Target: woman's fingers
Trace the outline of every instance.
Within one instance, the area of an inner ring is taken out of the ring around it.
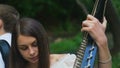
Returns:
[[[105,32],[104,34],[105,28],[103,27],[106,27],[106,21],[104,21],[102,25],[99,21],[99,20],[94,17],[90,15],[88,15],[87,18],[87,20],[83,21],[82,26],[82,27],[81,31],[85,31],[89,33],[93,39],[97,42],[101,40],[103,36],[104,38],[105,34]]]
[[[87,18],[88,19],[82,22],[82,25],[83,29],[82,27],[81,31],[85,31],[89,32],[90,31],[94,28],[96,27],[96,26],[99,22],[96,18],[91,15],[88,15]]]
[[[81,31],[88,31],[95,25],[91,23],[93,22],[92,21],[86,20],[87,21],[83,21],[82,25],[83,29],[82,27]]]
[[[98,21],[94,16],[88,14],[87,16],[87,20],[91,20]]]

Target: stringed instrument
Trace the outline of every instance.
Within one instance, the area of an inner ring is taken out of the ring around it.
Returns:
[[[97,45],[91,37],[86,31],[83,36],[83,41],[82,39],[81,45],[78,50],[76,55],[76,59],[74,65],[74,67],[72,68],[94,68],[95,56],[96,58],[97,50]],[[96,0],[94,6],[94,7],[91,14],[95,17],[101,22],[103,22],[103,19],[104,15],[107,2],[107,0]]]

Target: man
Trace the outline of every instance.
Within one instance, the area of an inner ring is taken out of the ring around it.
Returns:
[[[11,33],[13,29],[12,27],[14,26],[17,21],[18,18],[19,20],[19,14],[17,10],[13,7],[9,5],[1,4],[0,5],[0,40],[4,40],[8,42],[9,45],[11,45],[11,37],[12,37]],[[0,53],[0,68],[5,68],[5,66],[1,52]]]

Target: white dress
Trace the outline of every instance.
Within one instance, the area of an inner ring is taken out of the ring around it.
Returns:
[[[56,62],[49,67],[51,68],[73,68],[74,63],[76,56],[73,54],[66,54],[65,56],[61,58]]]

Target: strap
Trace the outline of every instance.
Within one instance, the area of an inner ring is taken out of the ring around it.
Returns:
[[[0,40],[0,49],[4,63],[5,63],[5,68],[8,68],[8,63],[9,53],[10,47],[7,41],[3,40]]]

